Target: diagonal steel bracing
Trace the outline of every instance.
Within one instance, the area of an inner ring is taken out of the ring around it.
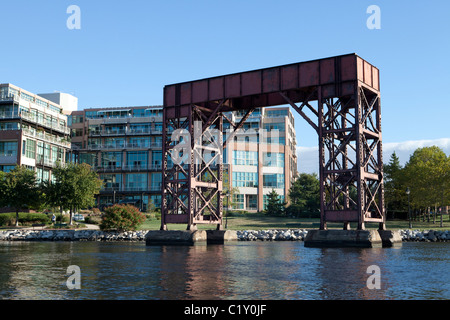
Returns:
[[[383,172],[379,70],[355,54],[351,54],[288,65],[257,70],[165,86],[164,91],[163,152],[162,229],[167,229],[167,223],[186,223],[189,229],[194,229],[198,223],[215,224],[220,230],[222,222],[222,151],[248,118],[255,108],[285,104],[289,105],[318,133],[321,223],[319,228],[326,229],[328,222],[342,222],[346,230],[351,222],[357,223],[357,229],[364,229],[367,222],[379,223],[380,229],[384,229],[385,218],[384,207]],[[236,110],[248,110],[237,125],[223,113]],[[223,142],[222,129],[223,118],[229,121],[234,130]]]

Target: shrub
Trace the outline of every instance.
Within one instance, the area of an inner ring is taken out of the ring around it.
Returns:
[[[22,225],[31,225],[34,223],[43,223],[47,224],[50,223],[50,219],[46,214],[40,213],[28,213],[20,212],[19,215],[19,223]],[[15,224],[16,218],[16,214],[13,212],[9,213],[4,213],[0,214],[0,225],[3,226],[11,226]]]
[[[110,207],[105,208],[105,213],[104,213],[100,227],[101,230],[115,230],[120,231],[136,230],[137,227],[144,222],[146,218],[144,213],[142,213],[135,207],[131,205],[127,204],[117,204]]]

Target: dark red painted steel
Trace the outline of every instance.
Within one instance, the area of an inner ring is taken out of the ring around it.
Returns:
[[[380,86],[378,69],[355,54],[339,56],[232,74],[169,85],[164,87],[164,132],[177,118],[188,118],[187,128],[192,134],[194,119],[202,121],[204,130],[224,112],[245,109],[251,112],[252,108],[289,104],[318,132],[319,142],[319,168],[321,211],[321,228],[325,230],[327,221],[341,221],[346,229],[349,222],[358,222],[358,229],[364,229],[364,222],[378,222],[383,230],[385,221],[384,212],[381,131],[381,114],[379,92]],[[201,181],[194,179],[193,171],[189,170],[191,177],[186,180],[184,195],[190,198],[189,210],[178,215],[169,214],[170,205],[177,206],[176,201],[172,200],[171,204],[163,200],[162,213],[162,229],[168,223],[187,223],[191,227],[204,221],[221,225],[221,200],[216,207],[210,207],[209,200],[201,196]],[[179,187],[167,180],[167,170],[166,165],[163,169],[163,199],[170,193],[176,195],[173,190]],[[218,212],[205,218],[199,215],[195,205],[196,201],[202,202],[201,209],[207,206]],[[209,192],[221,192],[222,182],[220,176]],[[306,107],[313,113],[312,118],[302,111]],[[356,189],[357,199],[352,198],[350,193]],[[167,161],[167,149],[163,149],[164,156]],[[352,158],[349,151],[355,154]]]
[[[164,89],[164,107],[177,106],[191,104],[206,105],[211,101],[225,99],[233,99],[236,103],[240,100],[253,102],[253,107],[261,107],[285,104],[285,100],[276,93],[282,91],[297,90],[319,85],[323,87],[323,98],[352,94],[354,89],[354,81],[358,80],[375,90],[379,90],[378,69],[355,54],[346,55],[305,62],[298,63],[228,75],[168,85]],[[238,108],[247,108],[243,105]],[[296,102],[302,101],[299,98]]]

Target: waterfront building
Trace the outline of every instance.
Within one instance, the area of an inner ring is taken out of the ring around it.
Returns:
[[[96,202],[100,208],[114,203],[127,202],[132,203],[145,210],[150,200],[157,208],[161,205],[162,169],[162,106],[144,106],[140,107],[98,108],[72,112],[69,120],[72,131],[72,148],[76,157],[76,161],[91,164],[105,183]],[[288,107],[281,108],[256,109],[233,140],[224,151],[223,159],[229,183],[234,191],[231,209],[254,212],[263,210],[267,204],[267,194],[275,189],[283,200],[287,200],[288,190],[297,173],[296,142],[293,117]],[[239,112],[229,112],[224,123],[224,139],[226,139],[230,126],[228,120],[239,121],[243,115]]]
[[[77,108],[77,99],[70,94],[58,93],[48,94],[47,98],[43,98],[45,94],[34,94],[12,84],[0,84],[0,171],[8,172],[18,165],[23,165],[36,172],[38,181],[52,179],[52,169],[59,163],[65,163],[70,157],[71,146],[67,112]],[[63,105],[55,102],[56,98],[62,101]]]
[[[232,209],[253,212],[266,210],[268,195],[274,189],[283,201],[288,201],[288,191],[297,174],[296,138],[294,124],[294,118],[289,107],[276,107],[256,109],[243,125],[243,129],[239,131],[224,151],[224,162],[228,164],[230,184],[233,189]],[[226,114],[224,126],[227,130],[230,126],[229,120],[237,124],[246,113],[239,111]]]
[[[135,205],[145,211],[150,199],[157,208],[161,205],[162,159],[162,106],[143,106],[143,107],[93,108],[72,112],[69,120],[72,131],[72,148],[77,162],[90,164],[99,174],[104,183],[103,187],[97,199],[97,204],[100,208],[114,204],[127,202]]]
[[[141,106],[110,108],[89,108],[77,111],[78,100],[73,95],[61,93],[33,94],[11,84],[0,84],[0,170],[9,171],[16,165],[24,165],[36,172],[39,181],[52,179],[52,170],[58,162],[76,161],[90,164],[104,182],[104,186],[97,198],[97,206],[102,207],[125,202],[131,203],[145,211],[150,201],[158,208],[161,204],[162,170],[162,144],[163,110],[162,106]],[[267,195],[274,189],[286,202],[289,188],[297,174],[296,139],[294,127],[294,118],[288,106],[287,107],[261,108],[255,110],[223,151],[223,157],[226,182],[233,190],[230,209],[254,212],[264,210],[267,204]],[[225,113],[223,127],[225,140],[230,133],[230,121],[238,123],[245,114],[240,111]]]

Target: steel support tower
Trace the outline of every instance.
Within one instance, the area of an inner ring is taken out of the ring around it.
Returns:
[[[327,229],[327,222],[343,222],[343,229],[349,229],[349,222],[356,222],[358,230],[363,230],[366,223],[378,223],[381,230],[385,229],[380,93],[379,70],[355,54],[339,56],[250,71],[169,85],[164,87],[163,134],[162,209],[161,229],[166,231],[168,223],[184,223],[189,230],[195,229],[197,224],[213,224],[218,229],[222,229],[222,185],[223,181],[222,150],[233,134],[224,143],[222,134],[223,112],[245,110],[245,115],[239,123],[230,123],[237,132],[255,108],[287,104],[297,111],[317,133],[319,149],[320,208],[321,214],[320,229]]]

